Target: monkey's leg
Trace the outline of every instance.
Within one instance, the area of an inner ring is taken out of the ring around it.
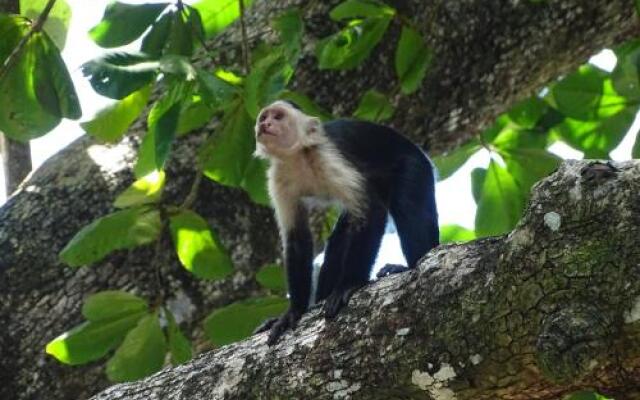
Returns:
[[[325,248],[325,257],[319,275],[315,301],[318,302],[325,299],[335,289],[342,278],[346,254],[350,245],[349,224],[349,214],[346,212],[342,212],[332,231]]]
[[[349,234],[351,241],[344,262],[342,277],[327,299],[324,306],[325,317],[331,319],[347,304],[353,292],[367,283],[374,262],[377,256],[386,224],[387,214],[386,208],[380,204],[372,202],[369,206],[365,221],[349,222]]]
[[[395,183],[390,204],[390,212],[395,222],[404,255],[410,268],[414,268],[421,257],[439,244],[439,233],[437,212],[435,200],[435,184],[431,166],[426,159],[408,159],[403,167],[400,177]]]

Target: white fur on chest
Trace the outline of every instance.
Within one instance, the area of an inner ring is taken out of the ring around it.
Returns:
[[[279,159],[273,160],[268,173],[270,195],[273,201],[281,228],[285,231],[293,226],[296,209],[303,200],[336,201],[359,218],[362,213],[362,208],[364,192],[364,178],[360,172],[340,154],[333,144],[329,142],[311,148],[299,153],[294,157],[284,160]]]

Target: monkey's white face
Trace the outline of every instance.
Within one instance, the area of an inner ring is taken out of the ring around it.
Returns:
[[[255,127],[256,140],[258,145],[258,153],[262,153],[269,156],[284,156],[295,153],[301,146],[301,140],[300,136],[304,129],[303,120],[305,116],[286,102],[280,101],[276,101],[262,110],[258,116]]]

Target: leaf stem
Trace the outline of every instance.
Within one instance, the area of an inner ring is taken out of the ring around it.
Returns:
[[[38,18],[35,23],[32,24],[28,33],[24,36],[23,36],[18,44],[0,67],[0,79],[2,79],[10,69],[14,66],[18,59],[20,54],[33,34],[41,31],[56,0],[48,0],[47,4]]]
[[[249,52],[249,48],[248,43],[246,26],[245,19],[245,9],[244,0],[239,0],[240,16],[240,21],[242,37],[242,54],[244,70],[245,75],[248,74],[250,65]]]

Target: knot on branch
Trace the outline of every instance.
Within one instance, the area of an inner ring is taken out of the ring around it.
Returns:
[[[549,379],[555,382],[562,383],[572,381],[585,375],[598,365],[597,358],[602,356],[604,350],[611,344],[615,331],[613,320],[607,313],[595,306],[582,304],[576,304],[562,309],[546,317],[544,321],[536,343],[538,365],[543,374]]]

